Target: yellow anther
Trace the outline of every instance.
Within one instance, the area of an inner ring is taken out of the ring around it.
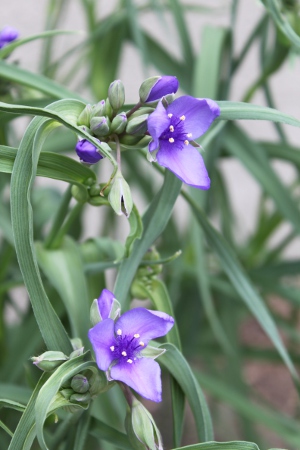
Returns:
[[[189,145],[189,141],[187,140],[185,140],[184,143],[185,145]]]
[[[132,359],[128,359],[127,362],[128,363],[132,364],[133,363]]]
[[[174,143],[174,138],[169,138],[169,142],[172,143]]]
[[[171,113],[169,113],[168,116],[170,118],[172,118],[173,114]]]
[[[122,330],[120,329],[117,330],[117,335],[121,336],[122,334]]]
[[[192,133],[189,133],[188,132],[187,137],[191,138],[192,137]]]
[[[128,356],[127,355],[126,351],[122,351],[122,355],[124,356]]]
[[[115,347],[113,346],[111,346],[110,349],[112,351],[114,351]]]
[[[140,336],[137,332],[135,335],[134,333],[134,338],[139,338]]]
[[[139,344],[139,345],[143,347],[145,345],[144,342],[140,341]]]
[[[180,118],[181,121],[184,121],[186,117],[184,116],[186,115],[182,115]]]
[[[169,128],[170,132],[174,132],[174,127],[172,124]]]

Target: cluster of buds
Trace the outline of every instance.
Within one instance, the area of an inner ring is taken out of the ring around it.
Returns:
[[[107,98],[94,105],[87,104],[77,119],[77,125],[83,130],[98,140],[100,146],[108,145],[110,149],[117,150],[118,169],[106,187],[110,187],[108,198],[109,203],[118,215],[124,214],[129,217],[133,204],[129,187],[122,174],[120,164],[120,153],[121,147],[127,148],[147,145],[151,139],[148,133],[148,119],[158,102],[164,97],[171,103],[178,88],[177,78],[172,76],[156,76],[143,81],[139,91],[139,102],[129,111],[124,107],[125,97],[125,89],[121,80],[115,80],[109,86]],[[100,150],[86,138],[80,138],[75,149],[82,163],[89,165],[99,162],[103,157]],[[87,193],[81,192],[75,186],[73,196],[80,201],[88,201]]]

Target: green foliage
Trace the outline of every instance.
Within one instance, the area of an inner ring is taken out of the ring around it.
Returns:
[[[121,389],[108,381],[93,360],[88,339],[90,305],[105,287],[115,285],[112,289],[124,312],[131,307],[131,300],[138,299],[147,308],[164,312],[176,318],[175,325],[163,342],[150,345],[166,351],[157,358],[163,369],[163,403],[153,414],[166,448],[205,450],[256,450],[269,448],[268,437],[257,425],[261,425],[277,434],[279,444],[298,450],[300,440],[297,412],[288,416],[249,382],[247,372],[250,363],[254,363],[258,373],[263,364],[271,368],[280,367],[291,379],[291,396],[299,389],[299,273],[300,261],[287,258],[285,251],[300,235],[299,191],[300,149],[289,142],[284,125],[300,128],[300,119],[279,111],[274,103],[271,77],[278,72],[292,53],[296,58],[300,47],[299,1],[263,0],[262,15],[246,40],[239,54],[235,56],[236,28],[239,19],[239,1],[231,1],[231,24],[227,27],[208,25],[196,32],[201,39],[201,51],[195,51],[188,15],[224,14],[225,10],[178,0],[118,1],[113,10],[104,17],[95,0],[78,1],[86,26],[85,33],[64,30],[64,14],[68,13],[72,2],[49,0],[45,31],[33,36],[21,38],[0,49],[0,308],[0,450],[58,449],[65,450],[133,448],[124,428],[125,402]],[[124,60],[128,43],[138,58],[146,78],[154,72],[177,76],[184,94],[212,98],[220,105],[221,115],[199,142],[205,149],[204,157],[212,182],[211,189],[203,192],[187,189],[175,175],[154,163],[150,166],[145,157],[149,136],[127,136],[122,127],[109,143],[105,133],[101,133],[101,142],[89,132],[92,105],[104,99],[102,114],[112,121],[115,114],[123,113],[125,122],[135,110],[119,90],[108,95],[109,85],[120,76],[120,67],[132,62]],[[233,199],[222,168],[227,161],[239,162],[250,175],[259,190],[260,204],[253,232],[241,242],[234,216]],[[258,78],[249,82],[240,102],[231,100],[232,81],[257,43],[260,56]],[[13,51],[40,40],[44,44],[38,74],[13,62]],[[98,169],[79,162],[74,151],[77,138],[89,140],[107,160],[99,162]],[[254,140],[237,121],[267,121],[274,128],[273,142]],[[54,355],[62,352],[66,355],[54,370],[40,374],[29,358],[46,353],[47,348]],[[273,165],[274,160],[281,160],[293,167],[296,177],[294,182],[284,183]],[[256,329],[250,329],[250,341],[241,337],[253,318],[268,339],[266,347],[255,344]],[[170,48],[144,25],[150,14],[165,37],[170,32],[174,47]],[[81,42],[72,46],[56,59],[54,50],[62,34],[69,42],[81,35]],[[87,379],[88,392],[74,391],[74,375]],[[261,90],[267,100],[262,107],[248,102]],[[112,187],[122,164],[127,185]],[[279,298],[286,314],[276,311],[270,298]],[[190,421],[197,437],[191,441],[185,430]],[[129,218],[116,216],[111,204],[122,215],[127,206]],[[22,127],[17,118],[34,117]],[[79,84],[76,76],[80,68],[85,72]],[[77,122],[84,109],[90,116]],[[15,287],[24,289],[15,300]],[[85,230],[89,220],[95,231]],[[134,443],[140,448],[148,448],[146,444]],[[170,20],[175,30],[168,31]],[[8,320],[10,310],[15,318]]]

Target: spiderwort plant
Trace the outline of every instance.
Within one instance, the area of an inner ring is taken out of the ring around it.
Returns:
[[[90,329],[88,335],[94,350],[97,364],[100,370],[107,371],[108,379],[122,382],[129,386],[142,396],[155,402],[160,402],[162,398],[161,389],[161,374],[159,365],[154,359],[164,352],[148,346],[150,340],[163,336],[174,326],[174,319],[170,316],[162,312],[156,311],[151,311],[144,308],[135,308],[126,312],[115,321],[109,317],[103,320]],[[99,305],[103,312],[107,308]]]
[[[217,104],[213,101],[209,99],[197,99],[190,96],[181,96],[165,108],[161,100],[155,110],[148,118],[148,130],[153,140],[149,143],[149,151],[154,154],[155,151],[157,163],[170,170],[180,179],[185,183],[194,187],[206,190],[210,188],[210,180],[202,157],[197,149],[190,142],[205,133],[212,123],[220,115],[220,110]]]

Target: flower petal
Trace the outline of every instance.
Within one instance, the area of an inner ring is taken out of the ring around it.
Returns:
[[[109,316],[114,298],[114,296],[112,292],[107,289],[103,289],[98,299],[98,306],[102,319],[107,319]]]
[[[177,92],[179,85],[178,79],[176,77],[172,76],[161,76],[151,89],[148,98],[146,99],[146,103],[153,102],[160,99],[164,96],[171,94],[175,94]]]
[[[158,363],[151,359],[145,358],[134,360],[131,364],[126,362],[117,364],[111,368],[110,375],[112,379],[124,382],[138,393],[145,398],[155,402],[161,402],[161,393],[162,389],[161,382],[161,372]]]
[[[100,322],[91,329],[90,329],[88,333],[88,337],[93,347],[96,358],[96,361],[99,368],[104,371],[108,369],[113,360],[112,352],[110,346],[114,345],[115,340],[114,333],[114,321],[111,319],[106,319]]]
[[[183,150],[176,146],[175,146],[167,141],[161,141],[161,145],[157,155],[157,162],[162,166],[170,170],[180,179],[185,183],[191,186],[205,190],[209,189],[210,185],[210,180],[202,157],[196,148],[190,145],[184,146]]]
[[[149,117],[147,121],[148,126],[148,130],[153,139],[154,145],[151,141],[151,145],[149,148],[150,151],[157,149],[159,145],[159,139],[163,132],[166,130],[170,123],[170,119],[167,114],[166,110],[162,104],[162,102],[159,102],[155,110]]]
[[[156,315],[144,308],[135,308],[126,312],[116,321],[115,326],[116,333],[119,328],[122,332],[122,335],[132,336],[138,334],[141,341],[146,345],[152,339],[163,336],[171,329],[175,321],[172,317],[166,314],[162,316]]]
[[[219,105],[210,99],[199,99],[189,96],[182,96],[172,102],[167,109],[167,113],[171,113],[179,117],[185,116],[184,126],[186,134],[191,133],[192,135],[192,139],[196,139],[207,131],[211,124],[220,113]]]

